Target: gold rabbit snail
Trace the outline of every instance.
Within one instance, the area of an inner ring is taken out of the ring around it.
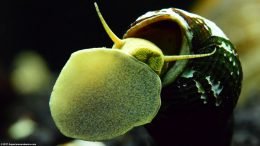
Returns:
[[[50,101],[50,107],[51,113],[56,125],[63,134],[70,137],[87,140],[104,140],[113,138],[123,134],[135,127],[146,124],[151,122],[157,114],[166,109],[168,105],[173,106],[176,98],[177,102],[185,103],[204,106],[212,106],[220,108],[230,103],[233,109],[239,94],[242,75],[240,64],[232,45],[227,38],[215,24],[206,19],[193,14],[188,13],[178,9],[163,9],[159,11],[149,12],[139,18],[124,35],[124,39],[120,39],[110,30],[98,9],[97,5],[95,5],[101,21],[108,34],[115,44],[112,49],[108,48],[93,48],[81,50],[73,53],[62,70],[54,86]],[[172,98],[170,102],[164,103],[164,97],[169,87],[179,94],[167,98]],[[189,96],[195,92],[196,96]]]

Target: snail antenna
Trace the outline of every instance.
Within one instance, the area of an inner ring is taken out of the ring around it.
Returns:
[[[102,15],[96,2],[94,2],[95,8],[101,22],[104,28],[108,35],[115,44],[116,49],[117,48],[121,48],[122,44],[123,46],[123,41],[115,35],[108,25],[107,24]]]
[[[176,55],[170,56],[164,56],[164,61],[166,62],[170,62],[180,60],[192,59],[196,58],[200,58],[209,56],[213,55],[216,51],[216,47],[211,53],[202,54],[188,55],[178,55],[174,56]]]

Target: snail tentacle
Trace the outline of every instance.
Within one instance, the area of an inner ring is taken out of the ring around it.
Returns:
[[[121,48],[121,47],[124,43],[124,41],[117,37],[110,28],[103,17],[96,2],[94,3],[96,11],[101,22],[105,30],[109,36],[112,41],[114,42],[116,47],[114,48]]]
[[[168,56],[164,56],[164,61],[167,62],[175,61],[180,60],[192,59],[206,57],[213,55],[216,51],[216,49],[214,49],[211,53],[201,54],[187,55],[176,55]]]

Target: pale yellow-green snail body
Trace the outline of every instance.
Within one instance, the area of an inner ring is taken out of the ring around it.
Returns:
[[[63,68],[54,86],[50,101],[50,108],[52,116],[58,128],[64,135],[74,138],[93,141],[110,139],[122,135],[137,126],[148,124],[154,119],[155,122],[160,123],[158,117],[163,119],[164,115],[168,116],[177,107],[176,111],[185,107],[204,107],[211,109],[218,109],[229,117],[236,103],[240,90],[242,73],[239,61],[232,45],[222,31],[212,22],[202,17],[177,9],[170,8],[157,11],[149,12],[137,19],[137,20],[126,33],[123,39],[119,39],[110,29],[107,25],[98,9],[97,5],[95,5],[101,21],[108,34],[115,44],[110,48],[93,48],[76,51],[71,56]],[[153,134],[152,125],[147,129]],[[154,126],[156,131],[158,127]],[[228,109],[226,114],[225,109]]]

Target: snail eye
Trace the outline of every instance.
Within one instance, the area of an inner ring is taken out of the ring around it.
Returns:
[[[161,83],[159,76],[147,65],[128,55],[119,50],[103,48],[97,48],[93,49],[87,49],[78,51],[72,54],[62,70],[54,86],[50,101],[50,108],[52,116],[58,128],[64,135],[75,138],[87,140],[101,140],[110,139],[125,133],[134,127],[148,123],[152,120],[157,113],[161,103],[160,99]]]

